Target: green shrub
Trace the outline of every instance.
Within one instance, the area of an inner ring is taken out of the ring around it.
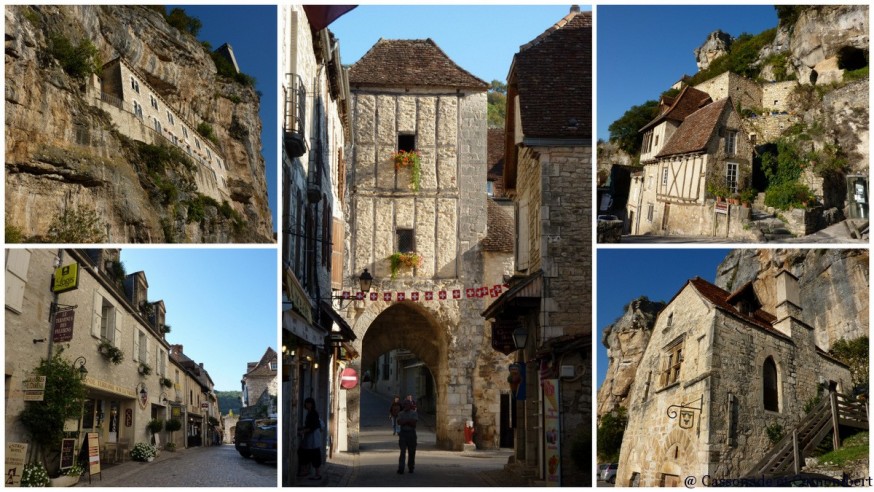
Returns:
[[[855,70],[849,70],[844,72],[843,77],[843,82],[851,82],[856,80],[865,79],[869,78],[869,68],[870,67],[866,66]]]
[[[772,445],[778,443],[783,437],[784,433],[782,425],[777,422],[771,422],[765,429],[767,436]]]
[[[24,234],[22,229],[10,223],[9,217],[7,215],[5,226],[5,242],[8,244],[20,243],[24,241]]]
[[[183,8],[173,8],[169,14],[165,15],[167,23],[182,32],[184,32],[196,37],[202,27],[202,23],[198,18],[187,15]]]
[[[72,361],[66,359],[63,355],[63,349],[59,349],[50,359],[42,359],[34,371],[34,375],[46,377],[44,397],[43,401],[37,402],[27,402],[24,409],[20,415],[21,422],[30,434],[31,438],[36,445],[58,448],[64,435],[64,424],[67,419],[79,416],[86,393],[85,386],[80,373],[73,365]]]
[[[200,135],[209,140],[218,146],[218,140],[215,134],[213,127],[209,124],[205,122],[201,122],[197,127],[197,131]]]
[[[84,39],[74,47],[71,41],[62,35],[58,34],[51,37],[49,41],[49,52],[60,64],[66,73],[75,78],[83,79],[89,75],[99,73],[102,65],[97,48],[88,40]]]
[[[787,210],[793,208],[802,208],[805,203],[813,201],[814,197],[806,185],[796,182],[786,182],[769,187],[765,192],[765,205],[782,210]]]
[[[95,210],[86,205],[76,208],[64,208],[60,215],[54,218],[49,227],[47,235],[48,242],[55,243],[72,243],[76,244],[93,243],[100,243],[105,241],[105,226]]]
[[[689,85],[693,86],[710,79],[727,71],[749,78],[757,78],[760,72],[760,68],[756,63],[760,52],[763,47],[773,41],[776,35],[776,28],[772,28],[754,36],[744,32],[734,40],[728,53],[713,60],[708,68],[699,72],[690,79]]]
[[[597,433],[597,452],[599,461],[611,463],[618,461],[625,428],[627,421],[626,409],[623,407],[618,407],[615,411],[604,415],[601,418]]]

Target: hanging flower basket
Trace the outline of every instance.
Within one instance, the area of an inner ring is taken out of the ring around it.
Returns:
[[[409,168],[411,171],[411,187],[413,191],[419,191],[421,178],[421,157],[417,150],[407,151],[402,150],[392,154],[392,158],[397,171],[403,168]]]
[[[389,257],[391,270],[391,279],[393,280],[402,266],[405,266],[411,268],[420,268],[423,263],[423,257],[414,252],[405,252],[407,253],[396,252]]]

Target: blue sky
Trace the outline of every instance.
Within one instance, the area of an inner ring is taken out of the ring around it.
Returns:
[[[630,301],[644,295],[651,300],[668,302],[692,277],[698,276],[712,283],[715,279],[717,267],[730,250],[722,249],[652,249],[648,250],[628,249],[602,249],[597,251],[597,283],[596,318],[597,385],[599,389],[606,373],[607,363],[606,350],[601,341],[603,330],[623,314],[623,307]]]
[[[203,24],[197,39],[209,41],[214,49],[227,42],[231,45],[241,71],[256,78],[256,89],[262,93],[260,104],[262,154],[265,160],[269,201],[275,232],[278,226],[277,213],[277,138],[278,130],[277,107],[277,8],[273,5],[251,6],[238,6],[166,5],[168,14],[174,7],[182,7],[188,15],[199,18]]]
[[[631,107],[658,97],[685,74],[693,75],[698,72],[693,50],[702,45],[712,31],[719,29],[736,37],[742,33],[757,34],[777,25],[776,11],[772,5],[747,6],[735,5],[731,6],[599,6],[596,13],[597,35],[597,138],[607,140],[609,136],[608,126]]]
[[[567,5],[489,5],[485,6],[447,5],[414,6],[408,5],[361,5],[334,21],[328,28],[339,38],[342,64],[349,65],[355,63],[380,39],[420,39],[431,38],[455,63],[486,82],[497,80],[505,82],[513,56],[522,44],[526,44],[567,15],[571,7]],[[581,10],[591,10],[591,6],[581,6]]]
[[[214,381],[216,390],[237,391],[248,362],[258,361],[269,346],[277,351],[278,304],[277,277],[277,254],[275,249],[182,249],[122,248],[121,257],[128,274],[144,270],[149,286],[149,301],[164,300],[167,312],[166,322],[172,327],[167,339],[170,344],[182,344],[186,354],[198,363],[202,362]]]

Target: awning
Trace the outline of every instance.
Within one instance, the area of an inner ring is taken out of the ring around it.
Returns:
[[[305,291],[296,277],[292,269],[286,266],[283,278],[283,290],[290,302],[290,309],[294,310],[303,317],[306,322],[312,324],[313,322],[313,316],[312,312],[313,308],[310,298]],[[286,307],[284,304],[283,311],[286,312]]]
[[[538,271],[519,281],[499,297],[484,311],[480,314],[483,318],[490,319],[496,318],[499,314],[508,314],[504,311],[513,310],[525,311],[539,306],[540,301],[542,294],[542,271]]]
[[[340,314],[336,312],[330,304],[325,301],[320,301],[320,305],[321,311],[329,317],[339,328],[339,334],[342,340],[354,340],[357,338],[354,332],[350,326]]]
[[[316,32],[328,26],[335,20],[357,6],[343,5],[304,5],[303,7],[310,25],[313,32]]]
[[[298,337],[308,343],[320,347],[324,347],[324,340],[328,333],[324,330],[311,324],[298,313],[292,310],[287,310],[282,313],[282,319],[283,329]]]

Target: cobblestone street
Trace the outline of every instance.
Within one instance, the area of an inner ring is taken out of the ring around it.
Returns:
[[[399,450],[397,437],[393,436],[388,419],[389,398],[364,389],[361,393],[361,453],[336,453],[323,470],[324,480],[319,482],[303,480],[297,486],[346,486],[361,487],[394,486],[452,486],[475,487],[500,486],[526,486],[527,482],[503,469],[511,453],[510,449],[476,451],[469,453],[440,450],[436,448],[436,437],[433,430],[433,417],[426,416],[419,423],[415,473],[397,474]]]
[[[275,487],[277,483],[277,470],[274,463],[260,464],[251,459],[242,458],[230,443],[219,446],[190,448],[173,453],[164,451],[153,463],[146,463],[131,461],[104,469],[102,480],[98,474],[89,486],[87,477],[84,475],[77,486],[82,487],[254,487]]]

